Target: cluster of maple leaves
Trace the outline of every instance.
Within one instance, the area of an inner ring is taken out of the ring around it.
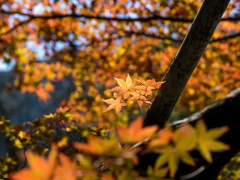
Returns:
[[[133,82],[131,78],[128,73],[126,80],[125,82],[123,79],[115,78],[117,82],[118,86],[108,91],[114,93],[114,98],[111,98],[103,101],[111,105],[104,111],[108,111],[115,108],[117,113],[121,111],[122,106],[126,106],[126,104],[133,101],[137,101],[138,104],[141,109],[143,104],[144,103],[151,104],[150,98],[153,94],[153,90],[158,90],[159,86],[164,82],[156,82],[154,79],[145,81],[146,80],[140,79],[138,80]]]

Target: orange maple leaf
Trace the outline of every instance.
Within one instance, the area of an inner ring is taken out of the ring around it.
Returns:
[[[106,103],[111,105],[103,112],[105,112],[115,108],[117,113],[120,112],[120,111],[122,107],[122,106],[126,106],[126,103],[122,102],[121,103],[122,98],[121,96],[116,99],[111,98],[106,100],[102,100]]]
[[[156,125],[145,127],[142,126],[142,118],[140,117],[138,117],[128,128],[124,127],[118,127],[117,129],[119,136],[121,142],[128,143],[136,143],[142,141],[147,138],[151,137],[155,132],[158,128],[157,125]]]
[[[128,89],[132,87],[133,85],[133,83],[131,78],[128,73],[126,80],[125,82],[123,79],[115,78],[115,80],[116,80],[118,85],[123,88],[128,88]]]
[[[172,130],[166,129],[162,129],[164,130],[160,130],[158,133],[158,138],[152,140],[149,144],[149,148],[161,146],[168,144],[171,140],[173,136],[173,134]]]
[[[41,86],[40,86],[36,89],[36,93],[39,99],[45,101],[43,102],[47,102],[48,99],[49,101],[50,96],[46,90]]]
[[[60,161],[60,165],[58,165],[55,171],[55,173],[54,180],[75,180],[78,178],[76,177],[82,176],[82,171],[78,169],[77,170],[77,165],[75,161],[70,160],[68,157],[63,154],[59,154]]]
[[[47,160],[40,156],[36,155],[31,152],[30,151],[26,152],[27,159],[29,164],[29,169],[24,169],[18,172],[14,173],[10,175],[10,178],[14,180],[49,180],[53,174],[56,163],[57,151],[57,147],[55,146],[53,146],[51,151],[49,155]]]
[[[82,151],[87,154],[97,155],[104,156],[117,156],[120,154],[121,150],[117,141],[113,139],[110,139],[108,140],[93,136],[89,136],[88,140],[88,144],[84,143],[80,143],[78,142],[74,143],[74,147]]]
[[[159,88],[162,83],[164,83],[164,81],[162,82],[156,82],[155,79],[147,80],[146,81],[142,79],[139,79],[138,82],[143,85],[146,86],[151,86],[157,89],[158,88]]]

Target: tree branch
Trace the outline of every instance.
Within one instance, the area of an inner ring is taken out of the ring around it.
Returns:
[[[92,19],[110,21],[123,21],[132,22],[136,21],[147,22],[154,20],[158,20],[176,22],[187,23],[191,23],[195,20],[194,19],[180,18],[176,17],[167,17],[156,15],[155,15],[148,17],[129,18],[128,17],[124,18],[114,17],[96,16],[91,15],[77,14],[74,13],[70,14],[61,14],[43,15],[37,15],[26,13],[21,12],[17,11],[8,11],[1,9],[0,8],[0,12],[4,14],[12,15],[16,14],[24,16],[27,16],[34,19],[56,19],[69,17],[76,18],[81,18]],[[227,18],[222,18],[221,21],[231,21],[235,22],[236,21],[240,21],[240,17],[225,17]]]
[[[240,32],[227,36],[221,37],[216,39],[212,39],[209,43],[212,43],[226,40],[231,39],[237,37],[239,37],[240,36]]]
[[[170,37],[166,37],[152,34],[150,34],[142,32],[132,32],[130,33],[138,36],[143,36],[153,38],[164,40],[167,40],[172,41],[178,43],[180,43],[184,40],[180,39],[175,39]]]
[[[30,18],[24,21],[19,22],[18,24],[14,26],[10,29],[7,31],[3,33],[0,33],[0,36],[9,34],[10,33],[17,29],[19,27],[29,23],[29,22],[34,19]]]
[[[181,43],[184,41],[181,39],[174,39],[170,37],[166,37],[152,34],[148,34],[143,32],[131,32],[131,36],[132,34],[136,35],[149,37],[159,39],[172,41],[177,43]],[[238,37],[240,36],[240,32],[236,33],[231,35],[225,36],[219,38],[213,39],[208,43],[212,43],[226,40]]]
[[[158,93],[153,102],[145,117],[144,122],[144,126],[156,124],[162,127],[168,119],[174,107],[186,84],[196,66],[210,39],[215,29],[227,7],[229,0],[205,0],[192,25],[178,53],[174,59],[167,72],[164,79],[165,83],[160,86]]]

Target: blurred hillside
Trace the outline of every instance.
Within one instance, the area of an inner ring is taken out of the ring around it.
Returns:
[[[21,123],[28,121],[33,121],[37,117],[42,117],[43,114],[48,114],[55,111],[60,103],[63,99],[67,98],[74,89],[73,83],[70,78],[69,78],[64,81],[56,83],[56,87],[55,92],[51,94],[51,99],[47,102],[40,101],[36,95],[27,93],[23,94],[16,90],[12,90],[11,92],[7,92],[6,85],[10,83],[10,84],[14,82],[15,76],[8,72],[0,72],[0,116],[4,116],[8,119],[14,124]]]
[[[7,84],[13,84],[15,77],[9,72],[0,72],[0,116],[5,116],[7,120],[11,120],[12,124],[21,124],[28,121],[34,121],[37,117],[41,117],[45,114],[54,113],[57,108],[58,108],[59,104],[63,99],[67,98],[74,89],[73,83],[70,78],[64,80],[64,81],[56,83],[56,87],[55,92],[51,94],[51,99],[47,102],[40,101],[36,95],[27,93],[23,94],[17,90],[13,90],[9,93],[6,88]],[[4,135],[0,133],[0,155],[5,155],[5,153],[9,152],[9,147],[10,145],[8,140],[4,138]]]

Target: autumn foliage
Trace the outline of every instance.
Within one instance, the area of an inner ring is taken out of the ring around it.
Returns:
[[[0,61],[15,64],[12,71],[16,76],[14,84],[8,86],[8,90],[17,89],[24,93],[36,93],[40,101],[48,102],[55,90],[55,82],[63,80],[69,77],[73,81],[75,89],[67,100],[63,100],[56,112],[39,118],[32,122],[28,122],[24,125],[11,125],[11,122],[2,117],[0,123],[0,130],[12,143],[12,147],[16,150],[25,149],[28,167],[20,167],[15,157],[0,157],[0,176],[15,179],[100,179],[104,180],[121,179],[144,179],[147,175],[148,179],[174,178],[180,161],[192,167],[196,164],[190,152],[198,151],[207,162],[212,163],[212,152],[228,150],[229,146],[217,140],[221,136],[228,130],[226,126],[208,130],[203,121],[199,120],[196,126],[186,124],[174,130],[169,123],[164,127],[152,126],[146,127],[142,126],[143,117],[162,83],[164,75],[177,52],[193,20],[201,6],[202,2],[189,0],[178,1],[156,0],[147,1],[123,0],[91,0],[87,1],[53,0],[12,0],[4,1],[0,0]],[[223,97],[232,90],[240,86],[240,61],[239,38],[240,24],[239,0],[232,0],[229,5],[191,78],[188,83],[175,109],[174,114],[185,111],[190,114]],[[155,163],[148,167],[144,174],[136,169],[139,164],[139,156],[156,152],[158,157]]]
[[[175,131],[172,131],[170,127],[157,131],[157,126],[142,127],[142,119],[138,118],[128,127],[117,127],[117,137],[114,131],[109,131],[107,137],[98,137],[91,134],[87,137],[86,143],[76,142],[71,145],[79,151],[70,155],[74,157],[70,160],[67,156],[62,153],[57,154],[57,148],[62,148],[68,145],[67,142],[59,146],[53,145],[50,153],[47,159],[43,157],[36,155],[31,152],[26,152],[29,167],[11,175],[10,179],[76,179],[78,178],[83,179],[115,179],[122,177],[141,178],[141,174],[134,170],[134,166],[138,166],[138,154],[155,153],[159,154],[155,164],[153,167],[149,166],[147,173],[148,176],[153,179],[165,177],[169,171],[171,177],[173,178],[177,170],[180,161],[192,166],[196,165],[190,154],[192,150],[197,149],[208,162],[212,161],[211,156],[211,152],[222,151],[230,148],[226,145],[214,139],[218,138],[228,129],[225,127],[207,130],[202,120],[198,122],[196,128],[186,124]]]

